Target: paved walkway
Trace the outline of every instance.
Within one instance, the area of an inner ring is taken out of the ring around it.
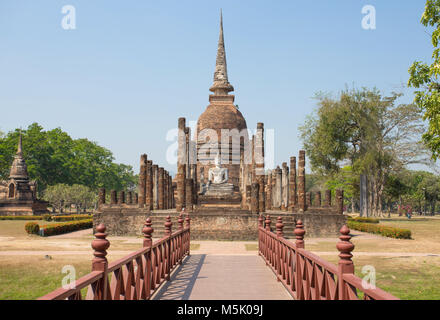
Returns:
[[[217,255],[195,254],[187,257],[182,265],[173,274],[169,282],[166,282],[162,288],[154,295],[153,300],[272,300],[291,300],[292,298],[280,282],[277,282],[275,275],[265,263],[261,257],[254,253],[253,255]]]

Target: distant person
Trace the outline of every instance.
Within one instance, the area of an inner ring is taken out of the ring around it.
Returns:
[[[412,215],[412,208],[409,204],[406,208],[406,215],[408,219],[411,219]]]

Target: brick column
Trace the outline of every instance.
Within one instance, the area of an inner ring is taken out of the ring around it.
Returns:
[[[187,212],[192,212],[193,207],[192,206],[192,202],[193,198],[192,191],[193,183],[192,179],[186,179],[186,185],[185,189],[186,193],[186,201],[185,207]]]
[[[158,170],[158,209],[163,210],[164,208],[164,168],[160,167]]]
[[[185,188],[186,184],[185,180],[186,180],[185,168],[185,164],[179,164],[177,176],[177,192],[176,207],[176,211],[179,212],[181,211],[184,206],[185,208]]]
[[[111,203],[110,201],[111,205],[113,205],[117,204],[117,194],[115,190],[111,190],[110,197]]]
[[[149,211],[153,210],[153,162],[150,160],[147,161],[146,172],[146,177],[147,175],[146,184],[146,206]]]
[[[272,171],[269,171],[267,175],[266,192],[266,210],[271,210],[272,208]]]
[[[164,209],[168,209],[168,173],[165,169],[164,172],[164,176],[163,180],[164,190],[163,205]]]
[[[99,189],[98,200],[98,207],[99,207],[104,204],[105,204],[106,200],[105,197],[106,199],[106,190],[105,188],[101,188]]]
[[[253,183],[251,187],[251,212],[255,214],[258,214],[259,212],[259,184],[257,183]]]
[[[259,202],[258,204],[259,208],[259,212],[265,212],[265,180],[264,165],[265,167],[264,158],[264,123],[257,123],[257,130],[255,138],[255,143],[256,143],[254,151],[255,163],[256,177],[256,181],[259,185]]]
[[[312,205],[312,192],[307,192],[306,195],[306,204],[307,208],[310,208]]]
[[[126,203],[130,205],[133,203],[133,198],[132,191],[128,191],[130,192],[127,192],[126,197]]]
[[[169,179],[169,207],[170,209],[174,208],[173,199],[174,191],[173,186],[172,177],[170,174]]]
[[[331,190],[326,190],[325,192],[324,207],[331,207]]]
[[[315,194],[315,201],[314,206],[317,207],[321,207],[321,192],[319,191],[318,190]]]
[[[282,171],[278,165],[277,168],[275,170],[275,190],[274,194],[275,200],[274,205],[275,209],[281,209],[282,203]]]
[[[186,122],[185,118],[178,118],[178,154],[177,171],[176,180],[177,188],[176,211],[181,213],[182,208],[185,207],[185,189],[186,181],[185,183],[186,175],[186,169],[185,165],[187,157],[186,154],[187,153],[186,146],[186,137],[185,132]]]
[[[251,185],[247,185],[246,188],[246,204],[248,208],[248,210],[251,210],[251,203],[252,193],[252,189]]]
[[[299,210],[300,212],[304,212],[307,210],[305,188],[306,183],[305,178],[305,152],[304,150],[300,150],[299,154],[298,169],[298,200]]]
[[[140,160],[139,184],[139,196],[138,203],[140,208],[143,208],[145,204],[146,188],[145,181],[146,183],[146,170],[147,156],[146,154],[142,154]]]
[[[118,194],[118,204],[124,204],[125,202],[125,193],[124,191],[120,191]]]
[[[335,193],[336,193],[336,200],[337,212],[342,215],[343,213],[343,202],[344,204],[343,190],[339,189],[337,189]]]
[[[289,184],[289,208],[290,208],[292,212],[293,210],[297,204],[297,184],[296,179],[297,181],[296,161],[296,157],[291,157],[290,159],[290,163]]]
[[[152,166],[153,176],[153,209],[155,210],[159,209],[159,190],[158,186],[159,174],[159,169],[158,165],[154,165]]]
[[[282,204],[281,208],[283,211],[287,211],[289,204],[289,169],[286,162],[285,161],[282,165]]]

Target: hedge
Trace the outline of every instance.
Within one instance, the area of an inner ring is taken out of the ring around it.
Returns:
[[[348,227],[352,229],[364,232],[372,233],[381,235],[387,237],[399,239],[411,239],[411,231],[407,229],[403,229],[385,226],[376,224],[368,223],[363,223],[355,221],[349,219],[347,222]]]
[[[350,216],[348,216],[348,218],[349,220],[364,223],[370,223],[377,224],[381,221],[379,219],[366,217],[357,217],[353,218]]]
[[[48,225],[44,225],[40,226],[40,230],[39,234],[42,236],[49,236],[62,234],[71,232],[85,229],[92,228],[93,224],[93,220],[91,219],[86,219],[88,220],[84,220],[65,222],[52,224]]]
[[[92,219],[92,215],[88,214],[80,214],[78,215],[64,215],[52,216],[52,221],[70,221],[81,220]]]
[[[43,220],[43,216],[0,216],[0,220]]]
[[[39,234],[39,225],[37,223],[33,222],[29,222],[25,224],[25,229],[28,234]]]

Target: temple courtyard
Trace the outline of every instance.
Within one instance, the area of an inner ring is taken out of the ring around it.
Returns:
[[[376,271],[376,285],[402,299],[440,299],[440,280],[437,276],[440,271],[440,217],[414,217],[410,220],[396,215],[386,219],[382,219],[380,224],[410,229],[412,233],[412,240],[392,239],[352,230],[352,241],[355,245],[353,260],[356,268],[356,274],[363,279],[362,267],[373,266]],[[26,221],[0,221],[0,299],[35,299],[59,287],[63,278],[62,268],[66,265],[75,266],[76,279],[90,272],[92,255],[91,242],[93,238],[91,229],[46,238],[26,235],[24,228]],[[186,258],[182,266],[183,274],[190,272],[183,285],[179,287],[181,294],[176,294],[175,300],[183,297],[193,299],[203,296],[203,288],[212,288],[209,275],[213,272],[218,277],[210,277],[221,284],[221,277],[233,287],[234,283],[228,280],[234,270],[221,268],[222,262],[234,256],[241,261],[240,265],[247,264],[246,270],[253,270],[252,279],[259,279],[260,283],[251,283],[256,292],[264,286],[265,281],[272,284],[267,289],[275,299],[281,299],[284,293],[281,284],[269,280],[274,274],[264,264],[263,260],[257,256],[257,241],[191,241],[191,243],[191,257]],[[127,255],[142,246],[142,238],[109,236],[110,246],[107,257],[110,262]],[[305,237],[305,248],[333,263],[338,261],[336,248],[337,238],[309,238]],[[234,295],[238,298],[247,296],[245,290],[250,290],[249,286],[235,286]],[[177,285],[180,279],[173,279],[167,286]],[[157,299],[167,299],[160,294],[165,291],[158,290]],[[265,267],[259,270],[259,265]]]

